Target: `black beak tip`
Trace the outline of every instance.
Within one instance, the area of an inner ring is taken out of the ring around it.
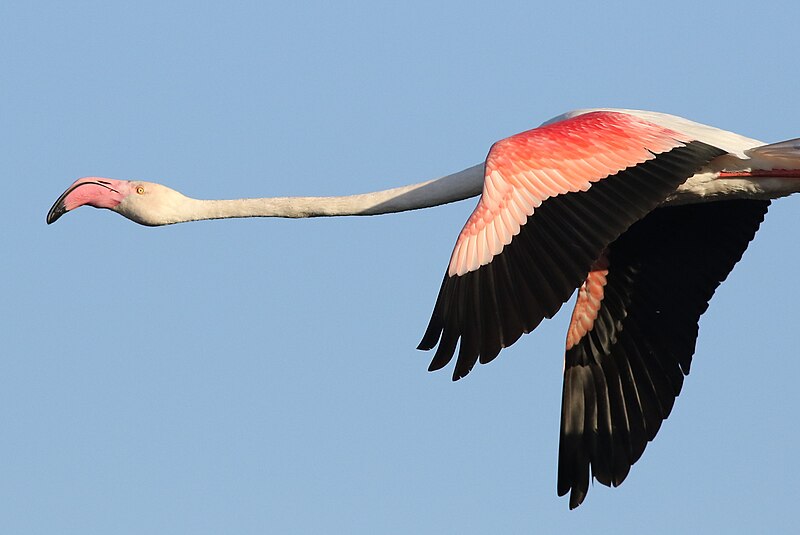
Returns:
[[[61,217],[65,213],[68,211],[65,207],[62,202],[56,202],[50,210],[47,215],[46,221],[48,225],[53,223]]]

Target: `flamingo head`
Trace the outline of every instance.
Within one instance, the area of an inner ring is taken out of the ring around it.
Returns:
[[[187,200],[182,194],[163,185],[150,182],[121,180],[97,177],[85,177],[77,180],[59,197],[48,212],[46,221],[50,225],[67,212],[84,205],[112,210],[137,223],[149,226],[157,226],[177,222],[176,213],[182,201]]]

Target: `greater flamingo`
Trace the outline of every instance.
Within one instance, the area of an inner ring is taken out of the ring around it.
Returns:
[[[151,226],[207,219],[245,217],[306,217],[385,214],[440,205],[481,194],[480,200],[456,241],[430,321],[419,348],[436,349],[429,370],[439,370],[456,357],[453,380],[466,376],[477,362],[486,363],[546,318],[552,317],[577,288],[579,293],[567,332],[558,469],[558,495],[570,494],[570,509],[584,500],[591,476],[606,486],[619,486],[667,417],[689,371],[698,332],[698,321],[713,294],[742,255],[765,216],[770,200],[800,191],[800,139],[769,144],[667,114],[632,110],[597,109],[568,112],[534,129],[494,143],[484,163],[432,181],[371,193],[341,197],[309,197],[198,201],[160,184],[92,177],[78,179],[58,199],[47,214],[48,224],[81,205],[110,209],[138,223]]]

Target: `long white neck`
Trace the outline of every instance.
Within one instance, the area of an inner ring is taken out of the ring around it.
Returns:
[[[436,206],[469,198],[481,194],[484,175],[484,164],[479,164],[462,171],[434,180],[386,190],[355,195],[332,197],[290,197],[256,198],[229,200],[200,200],[181,196],[163,215],[165,220],[147,222],[144,224],[168,224],[189,221],[226,218],[269,217],[297,218],[387,214]]]

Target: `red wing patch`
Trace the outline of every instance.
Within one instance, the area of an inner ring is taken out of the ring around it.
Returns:
[[[547,199],[570,192],[587,191],[593,183],[623,170],[653,159],[659,154],[683,145],[691,140],[688,136],[627,114],[616,112],[592,112],[521,133],[498,142],[491,148],[486,161],[484,188],[478,205],[462,230],[450,260],[448,275],[462,275],[490,262],[517,235],[529,216]]]

